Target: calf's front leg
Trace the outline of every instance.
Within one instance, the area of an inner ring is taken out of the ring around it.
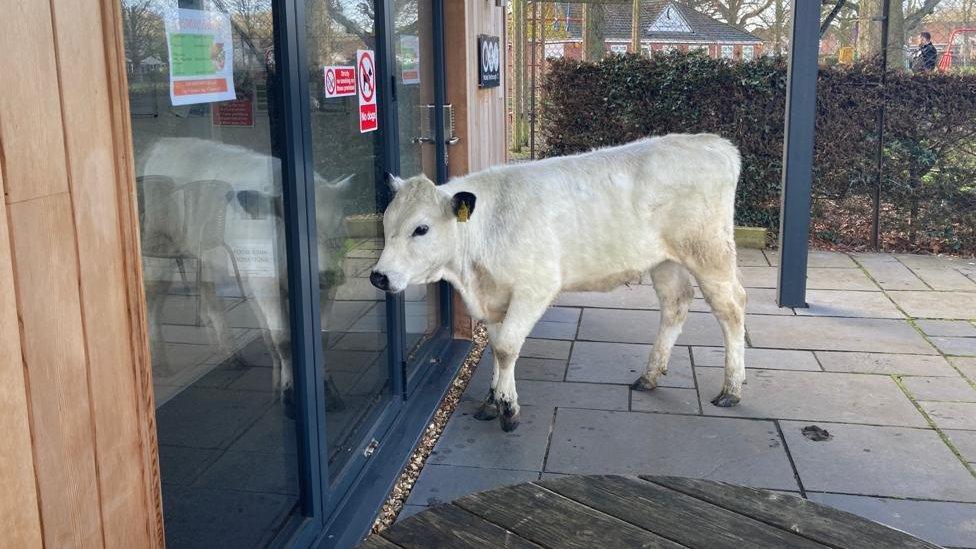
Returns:
[[[519,424],[519,407],[514,373],[515,365],[522,345],[536,323],[542,316],[555,296],[555,291],[543,295],[521,296],[517,294],[513,296],[503,322],[495,329],[489,329],[489,341],[492,347],[495,361],[495,371],[489,398],[494,400],[502,430],[506,432],[513,431]]]

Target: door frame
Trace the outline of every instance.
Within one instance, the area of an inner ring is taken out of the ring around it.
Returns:
[[[271,546],[306,547],[362,532],[364,519],[370,523],[397,476],[388,472],[391,457],[411,451],[423,430],[409,428],[414,423],[424,426],[457,370],[469,344],[453,341],[452,289],[446,282],[439,285],[440,328],[415,356],[411,376],[407,379],[403,294],[386,296],[388,347],[387,358],[393,396],[373,414],[373,422],[365,431],[361,443],[374,439],[382,444],[372,458],[357,452],[347,463],[331,485],[326,434],[323,353],[320,331],[318,278],[311,275],[318,270],[314,200],[312,140],[308,88],[305,2],[301,0],[272,0],[272,10],[276,31],[274,50],[277,80],[275,94],[281,114],[282,174],[291,328],[299,466],[300,508],[274,536]],[[375,0],[375,51],[379,86],[377,99],[380,121],[377,174],[400,173],[397,116],[393,0]],[[444,56],[444,0],[432,0],[435,104],[443,106],[446,96]],[[442,108],[434,109],[438,184],[447,181],[446,147]],[[359,510],[347,519],[345,510],[365,507],[373,507],[373,513],[365,517]],[[447,367],[433,369],[434,357],[447,359]]]

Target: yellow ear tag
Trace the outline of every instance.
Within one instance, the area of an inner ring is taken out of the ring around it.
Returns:
[[[466,203],[462,202],[458,209],[457,216],[459,222],[463,223],[468,221],[470,213],[469,209]]]

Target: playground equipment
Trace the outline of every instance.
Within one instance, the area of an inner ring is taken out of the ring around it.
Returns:
[[[976,28],[959,28],[952,31],[947,42],[946,48],[939,61],[937,66],[940,71],[946,71],[951,69],[953,64],[954,51],[957,47],[956,42],[957,38],[963,37],[959,46],[963,54],[970,49],[965,47],[967,38],[966,35],[976,35]],[[966,64],[971,60],[963,58],[963,63]]]

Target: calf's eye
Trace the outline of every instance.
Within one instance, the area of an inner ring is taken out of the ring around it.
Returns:
[[[412,234],[413,237],[421,236],[425,235],[429,231],[429,227],[426,225],[421,225],[417,227],[416,227]]]

